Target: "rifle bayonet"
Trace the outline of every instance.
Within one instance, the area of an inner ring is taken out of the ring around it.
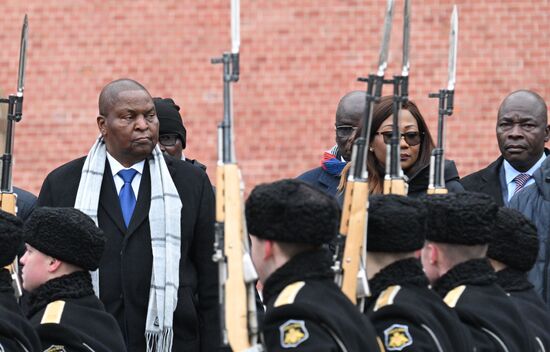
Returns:
[[[410,0],[405,0],[404,4],[403,21],[402,66],[401,75],[394,76],[392,81],[394,90],[393,95],[393,121],[392,134],[390,143],[386,148],[386,170],[384,180],[384,194],[393,194],[406,195],[408,187],[401,167],[400,154],[400,138],[401,140],[399,117],[401,106],[408,101],[409,56],[410,22]]]
[[[392,26],[393,14],[394,0],[388,0],[386,8],[381,49],[380,48],[379,62],[377,74],[379,77],[383,77],[387,66],[389,54],[389,49]]]
[[[442,89],[437,93],[428,94],[430,98],[438,98],[438,129],[437,144],[432,153],[430,165],[430,171],[429,182],[427,194],[444,194],[448,192],[445,186],[444,168],[445,164],[444,150],[445,144],[445,116],[451,116],[454,109],[454,91],[456,79],[456,68],[458,41],[458,15],[457,6],[454,4],[451,19],[449,42],[448,75],[447,89]]]
[[[24,84],[26,57],[26,53],[28,34],[28,18],[25,14],[22,27],[20,46],[17,89],[17,93],[9,95],[8,99],[0,99],[0,103],[8,103],[7,119],[4,154],[0,157],[2,165],[0,184],[0,208],[5,211],[10,213],[16,215],[17,211],[16,204],[17,197],[12,188],[13,147],[15,127],[15,123],[20,121],[22,117],[22,112]],[[16,257],[13,263],[8,266],[12,279],[12,283],[16,297],[19,297],[23,294],[18,272],[18,259]]]

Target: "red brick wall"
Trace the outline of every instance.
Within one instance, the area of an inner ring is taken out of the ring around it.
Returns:
[[[187,154],[207,164],[210,177],[214,178],[216,151],[216,126],[222,115],[221,67],[209,64],[211,58],[230,48],[229,19],[229,0],[103,0],[4,0],[2,13],[0,88],[7,92],[15,91],[20,28],[24,12],[29,14],[30,35],[23,121],[17,126],[15,150],[16,159],[14,184],[38,193],[43,178],[55,167],[87,152],[98,132],[95,124],[98,92],[108,82],[119,77],[131,77],[143,83],[154,96],[171,96],[181,105],[189,136]],[[234,86],[234,107],[236,126],[237,154],[248,188],[260,182],[294,176],[318,164],[322,151],[333,145],[333,118],[338,99],[348,91],[366,87],[355,79],[375,70],[378,53],[385,1],[304,0],[298,1],[270,0],[241,0],[241,81]],[[521,88],[533,89],[550,100],[550,5],[548,1],[458,0],[460,20],[456,110],[448,125],[448,157],[455,159],[462,176],[483,167],[498,155],[494,129],[497,106],[508,92]],[[413,0],[412,12],[410,92],[434,130],[436,118],[436,102],[426,95],[446,85],[449,19],[454,1]],[[388,74],[399,72],[401,40],[402,1],[397,1],[396,15]]]

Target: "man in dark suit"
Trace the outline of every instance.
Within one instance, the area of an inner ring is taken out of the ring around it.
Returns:
[[[354,137],[357,130],[365,113],[366,105],[366,96],[364,91],[352,91],[341,98],[336,111],[335,128],[335,133],[336,145],[324,154],[321,162],[321,166],[307,171],[297,178],[302,180],[331,195],[336,195],[341,173],[346,164],[351,160],[351,155]]]
[[[543,147],[550,138],[550,128],[547,121],[547,107],[545,101],[537,93],[526,90],[520,90],[512,93],[506,97],[499,108],[496,129],[497,138],[501,156],[487,167],[463,178],[461,182],[466,190],[488,194],[501,206],[508,206],[510,200],[515,193],[534,182],[532,176],[534,172],[539,168],[545,158],[550,152]]]
[[[173,351],[213,351],[219,346],[218,278],[217,267],[211,259],[214,237],[214,198],[211,185],[205,173],[191,164],[163,155],[157,145],[159,124],[151,96],[140,83],[128,79],[121,79],[108,84],[100,94],[97,122],[101,135],[87,157],[76,159],[52,171],[44,181],[38,200],[38,206],[77,207],[93,218],[107,236],[106,250],[101,261],[95,288],[108,311],[115,316],[122,330],[129,351],[146,351],[146,343],[160,344],[166,352],[173,341]]]

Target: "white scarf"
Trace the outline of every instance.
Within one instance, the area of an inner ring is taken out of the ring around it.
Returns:
[[[145,331],[148,352],[164,352],[172,350],[173,338],[173,314],[177,305],[177,295],[179,284],[179,267],[181,248],[181,241],[180,219],[182,204],[178,193],[158,145],[152,150],[153,158],[148,159],[151,178],[151,202],[148,216],[150,227],[153,260],[153,264]],[[98,226],[98,209],[100,192],[106,160],[106,149],[103,138],[100,136],[89,152],[84,164],[74,207],[80,210],[92,218]],[[99,296],[99,272],[95,271],[91,274],[95,293]]]

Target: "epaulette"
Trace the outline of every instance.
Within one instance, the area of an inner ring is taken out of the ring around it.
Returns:
[[[299,281],[291,284],[285,287],[278,296],[274,304],[274,307],[277,307],[288,304],[292,304],[300,290],[305,286],[305,281]]]
[[[384,307],[385,306],[390,305],[394,303],[394,300],[397,294],[400,290],[402,286],[396,285],[392,285],[385,289],[379,296],[376,302],[374,309],[374,311],[376,311]]]
[[[40,324],[49,324],[47,323],[59,324],[62,316],[65,305],[65,301],[58,300],[48,304],[46,308]]]
[[[462,285],[455,288],[448,292],[444,299],[444,301],[449,307],[454,308],[464,291],[465,291],[466,287],[465,285]]]

